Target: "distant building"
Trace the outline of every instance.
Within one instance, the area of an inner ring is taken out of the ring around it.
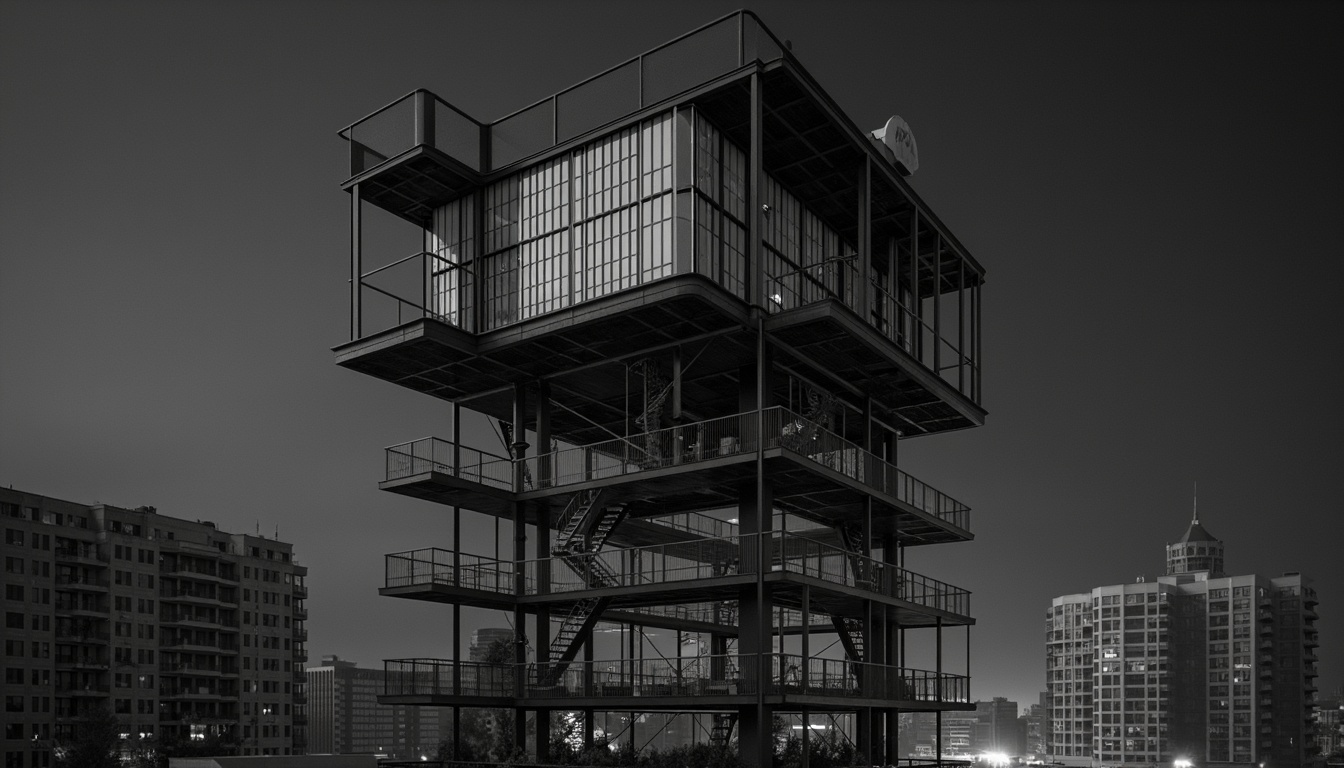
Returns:
[[[1328,756],[1338,753],[1344,754],[1344,696],[1338,690],[1334,695],[1320,700],[1317,704],[1315,716],[1317,740],[1320,754]]]
[[[449,732],[440,721],[445,712],[434,708],[378,703],[377,697],[384,693],[385,671],[381,669],[361,669],[353,662],[330,655],[322,657],[321,663],[306,669],[310,704],[309,752],[315,754],[347,755],[352,754],[382,754],[392,758],[413,759],[436,756],[439,743]]]
[[[470,661],[481,662],[486,660],[492,646],[496,646],[502,643],[507,647],[511,657],[514,638],[514,631],[508,628],[489,627],[473,630],[471,644],[468,650]]]
[[[1019,722],[1017,702],[1009,701],[1002,697],[996,697],[989,701],[976,702],[976,713],[977,720],[973,750],[980,752],[1003,753],[1016,756],[1025,753],[1024,732]]]
[[[1048,721],[1044,714],[1047,708],[1043,700],[1042,702],[1030,705],[1028,709],[1019,719],[1020,725],[1024,738],[1024,754],[1039,756],[1046,754],[1046,742],[1045,738],[1048,726]],[[1042,693],[1042,700],[1047,695]]]
[[[902,748],[906,756],[932,757],[940,753],[945,756],[963,756],[997,752],[1015,756],[1023,754],[1025,748],[1022,728],[1018,720],[1018,704],[1000,697],[990,700],[975,702],[975,711],[947,712],[942,714],[940,732],[934,713],[909,713],[903,733]],[[935,741],[935,735],[942,737]]]
[[[153,507],[124,509],[102,504],[86,505],[9,489],[0,489],[0,525],[3,529],[5,682],[4,766],[47,766],[53,764],[52,746],[77,738],[85,707],[102,705],[115,714],[127,738],[154,737],[162,743],[218,737],[242,754],[287,755],[303,753],[307,736],[304,686],[306,569],[294,562],[291,544],[259,536],[222,532],[212,523],[159,515]]]
[[[1167,546],[1167,574],[1154,581],[1094,588],[1092,592],[1056,597],[1047,613],[1046,642],[1050,757],[1069,765],[1110,766],[1188,758],[1203,766],[1247,764],[1304,765],[1316,752],[1313,718],[1317,671],[1316,594],[1308,579],[1294,572],[1274,578],[1224,575],[1224,546],[1201,525],[1196,514],[1183,538]]]

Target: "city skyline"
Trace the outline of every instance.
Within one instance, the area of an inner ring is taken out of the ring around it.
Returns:
[[[998,5],[845,4],[820,18],[804,4],[773,4],[755,9],[863,129],[878,129],[892,113],[908,120],[924,157],[911,182],[986,267],[985,427],[965,436],[923,438],[902,456],[911,472],[969,503],[976,542],[909,556],[916,571],[927,558],[954,558],[980,624],[971,632],[972,699],[1002,696],[1028,706],[1044,687],[1043,621],[1051,596],[1161,573],[1159,544],[1176,540],[1189,523],[1193,482],[1199,481],[1201,521],[1234,552],[1228,571],[1273,576],[1300,570],[1321,591],[1321,691],[1344,684],[1338,585],[1343,417],[1336,402],[1344,383],[1338,295],[1344,246],[1340,91],[1344,57],[1331,40],[1344,12],[1332,5]],[[115,6],[7,2],[0,11],[0,288],[0,484],[81,503],[157,506],[163,513],[291,540],[309,574],[311,657],[334,654],[370,665],[385,657],[443,655],[443,613],[377,595],[385,553],[451,542],[451,522],[438,506],[378,492],[383,446],[450,430],[448,407],[336,368],[329,349],[347,338],[345,145],[334,132],[399,95],[423,86],[482,120],[498,118],[734,9],[725,3],[690,3],[656,11],[623,7],[620,28],[593,27],[583,12],[469,4],[195,4],[190,10],[154,3]],[[500,451],[485,423],[464,422],[473,445]],[[369,626],[423,627],[423,637],[385,638]]]

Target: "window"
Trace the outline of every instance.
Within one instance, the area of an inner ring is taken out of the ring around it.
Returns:
[[[6,584],[6,599],[13,601],[24,601],[24,586],[19,584]]]

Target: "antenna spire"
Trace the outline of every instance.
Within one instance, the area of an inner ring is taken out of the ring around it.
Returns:
[[[1199,524],[1197,505],[1197,480],[1194,484],[1193,510],[1192,524]]]

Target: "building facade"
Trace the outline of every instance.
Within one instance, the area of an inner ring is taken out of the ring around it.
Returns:
[[[906,547],[971,539],[969,507],[901,469],[900,452],[919,449],[916,437],[981,425],[980,302],[984,271],[909,185],[913,144],[897,118],[876,137],[856,126],[754,14],[725,17],[499,121],[483,123],[420,90],[349,126],[351,207],[351,340],[335,349],[338,365],[444,400],[456,433],[465,407],[497,422],[501,446],[465,446],[459,433],[389,447],[382,489],[451,507],[456,535],[450,545],[388,555],[383,594],[452,606],[456,624],[462,605],[506,612],[517,635],[509,661],[468,661],[459,629],[441,659],[387,660],[388,703],[511,708],[515,744],[544,759],[549,746],[544,727],[529,744],[524,714],[546,724],[553,710],[580,717],[586,743],[606,716],[661,712],[705,723],[699,739],[737,748],[748,764],[769,764],[776,716],[809,738],[813,713],[852,723],[853,736],[875,760],[895,757],[897,712],[970,710],[968,655],[953,651],[972,623],[968,591],[903,567]],[[503,558],[470,551],[459,537],[462,509],[503,519],[514,548]],[[382,252],[362,224],[370,205],[399,217],[424,238],[419,255]],[[675,633],[676,655],[645,653],[645,634]],[[408,269],[411,288],[395,288],[387,276]]]
[[[78,737],[87,706],[103,706],[116,715],[126,737],[168,743],[217,737],[245,754],[292,754],[301,752],[305,738],[304,686],[306,569],[294,562],[291,544],[256,536],[224,533],[208,522],[189,521],[158,514],[153,508],[123,509],[104,504],[86,505],[0,488],[0,525],[4,526],[5,644],[5,765],[43,768],[53,763],[52,748]]]
[[[360,669],[354,662],[342,660],[335,656],[323,656],[320,664],[306,668],[309,713],[308,754],[370,754],[410,760],[436,757],[443,730],[441,726],[442,710],[437,708],[382,704],[376,698],[385,691],[384,669]]]
[[[1154,581],[1099,587],[1090,592],[1054,598],[1046,619],[1047,678],[1050,756],[1069,765],[1120,766],[1193,759],[1200,765],[1302,765],[1316,754],[1314,716],[1317,668],[1316,594],[1308,579],[1295,572],[1274,578],[1225,575],[1223,543],[1208,533],[1195,517],[1183,538],[1167,546],[1167,573]]]

